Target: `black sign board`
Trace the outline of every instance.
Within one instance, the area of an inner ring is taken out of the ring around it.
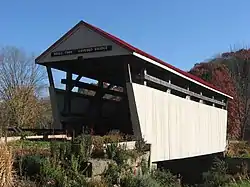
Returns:
[[[51,53],[52,58],[53,57],[60,56],[73,55],[77,54],[90,53],[97,52],[110,51],[112,50],[112,46],[111,45],[108,45],[104,46],[98,46],[85,48],[73,49],[61,51],[56,51]]]

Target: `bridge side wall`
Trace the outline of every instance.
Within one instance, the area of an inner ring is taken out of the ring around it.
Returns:
[[[226,145],[227,113],[227,111],[222,109],[200,103],[183,98],[161,91],[148,87],[134,83],[128,83],[128,94],[130,102],[130,111],[133,112],[132,121],[134,124],[134,128],[135,134],[140,135],[149,143],[152,144],[151,154],[152,162],[185,158],[220,152],[224,152]]]

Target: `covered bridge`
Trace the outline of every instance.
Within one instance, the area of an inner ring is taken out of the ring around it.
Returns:
[[[46,66],[50,84],[50,94],[53,112],[54,122],[53,128],[75,129],[79,131],[84,127],[90,127],[95,134],[103,135],[114,129],[126,134],[133,134],[138,138],[142,138],[148,143],[152,145],[152,162],[185,158],[214,153],[223,152],[226,146],[227,112],[227,100],[233,98],[217,88],[198,78],[136,48],[116,37],[100,29],[85,22],[81,21],[37,58],[35,63]],[[65,89],[55,88],[52,71],[53,68],[66,72],[66,77],[60,81],[65,85]],[[93,84],[87,81],[82,81],[83,76],[97,81]],[[73,87],[78,87],[81,92],[74,91]],[[72,79],[74,74],[76,78]]]

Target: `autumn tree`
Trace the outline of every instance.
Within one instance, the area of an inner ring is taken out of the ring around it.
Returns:
[[[195,75],[203,79],[208,82],[212,83],[215,86],[221,89],[221,90],[234,98],[233,100],[229,99],[228,102],[228,135],[232,138],[239,138],[241,135],[241,116],[242,110],[242,106],[237,104],[241,103],[241,101],[237,93],[236,83],[235,81],[231,76],[231,74],[227,67],[223,64],[221,63],[217,63],[212,62],[208,63],[200,63],[195,65],[190,71],[190,73]]]
[[[236,82],[237,91],[238,95],[241,99],[241,103],[237,104],[242,106],[243,112],[239,112],[239,117],[241,120],[241,139],[245,139],[246,133],[247,128],[249,128],[250,118],[250,49],[243,49],[236,51],[227,53],[223,53],[219,59],[220,63],[224,64],[227,66]]]
[[[43,70],[34,63],[34,55],[28,55],[23,51],[15,47],[5,47],[0,50],[0,54],[1,58],[0,63],[0,70],[1,74],[0,79],[0,95],[1,125],[3,126],[10,125],[8,126],[29,127],[34,127],[41,119],[46,109],[40,99],[40,95],[45,87],[45,74]]]

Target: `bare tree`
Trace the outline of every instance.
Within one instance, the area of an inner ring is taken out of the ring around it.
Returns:
[[[247,128],[249,128],[249,124],[250,110],[250,98],[249,94],[250,88],[250,58],[249,60],[248,58],[243,60],[235,63],[235,76],[236,80],[238,83],[238,93],[241,99],[242,109],[243,110],[241,118],[242,119],[241,126],[241,137],[244,141],[245,137]]]
[[[34,55],[31,55],[27,56],[25,52],[15,47],[5,47],[0,50],[0,54],[1,58],[0,67],[1,74],[0,81],[0,93],[1,98],[8,98],[12,95],[11,94],[10,90],[16,88],[24,87],[28,87],[34,90],[36,94],[39,94],[45,86],[45,75],[44,71],[42,71],[41,67],[37,66],[34,62]]]
[[[15,47],[5,47],[0,50],[1,61],[0,62],[0,98],[2,110],[1,120],[4,125],[13,125],[21,127],[30,127],[34,126],[41,117],[44,111],[44,108],[40,101],[40,95],[45,87],[45,73],[43,69],[35,64],[33,55],[28,55],[23,51]]]

